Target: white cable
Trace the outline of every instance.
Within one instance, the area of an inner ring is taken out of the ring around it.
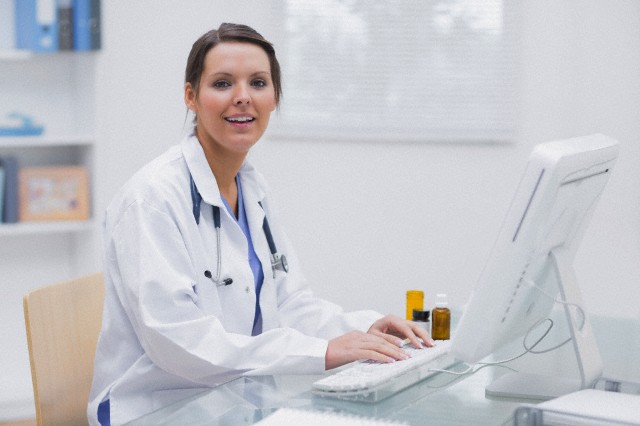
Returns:
[[[571,337],[553,347],[537,351],[533,350],[550,332],[554,325],[553,319],[547,318],[543,318],[532,325],[528,330],[523,339],[524,352],[510,358],[498,361],[485,363],[481,362],[472,365],[468,365],[468,368],[460,372],[450,370],[438,369],[429,369],[429,371],[438,372],[460,376],[468,374],[474,374],[481,369],[488,366],[499,366],[516,371],[510,367],[502,365],[520,358],[528,353],[539,354],[550,352],[559,348],[570,341]],[[586,315],[582,307],[577,304],[560,300],[548,293],[531,280],[526,278],[522,281],[531,286],[556,303],[574,307],[579,313],[581,317],[581,323],[578,330],[582,330],[586,321]],[[549,321],[549,326],[544,332],[541,337],[536,340],[531,346],[527,346],[527,340],[531,332],[539,325],[545,321]]]
[[[560,300],[546,292],[533,281],[526,278],[523,281],[556,303],[568,306],[575,307],[581,318],[581,323],[578,328],[580,331],[584,327],[586,320],[586,315],[582,307],[577,304]],[[533,349],[537,344],[538,342],[531,347],[527,347],[526,341],[531,329],[530,329],[525,336],[523,340],[523,347],[529,352],[535,354],[542,354],[550,352],[559,348],[572,340],[572,336],[562,342],[554,346],[544,350],[534,351]]]
[[[586,321],[586,315],[582,307],[578,304],[564,301],[560,300],[553,296],[548,293],[540,287],[533,281],[531,279],[525,278],[523,281],[531,286],[556,303],[561,304],[566,306],[570,306],[575,307],[578,312],[579,312],[582,319],[582,322],[579,327],[579,330],[582,330]]]

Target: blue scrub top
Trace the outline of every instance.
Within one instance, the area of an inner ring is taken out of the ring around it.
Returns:
[[[262,333],[262,319],[259,301],[261,288],[264,280],[264,275],[262,265],[255,251],[252,241],[244,204],[240,181],[236,176],[236,181],[238,192],[238,216],[236,220],[247,239],[248,245],[248,259],[254,278],[254,283],[256,294],[256,298],[255,313],[252,334],[254,336]],[[235,217],[233,210],[227,201],[221,195],[224,205],[234,219]]]

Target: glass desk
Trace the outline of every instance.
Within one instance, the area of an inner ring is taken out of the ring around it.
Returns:
[[[315,395],[311,391],[311,384],[323,376],[315,375],[242,377],[151,413],[129,424],[132,425],[173,425],[177,424],[234,426],[252,424],[261,420],[282,407],[346,413],[405,422],[411,425],[435,424],[440,425],[512,425],[515,410],[524,403],[532,404],[537,402],[502,398],[490,399],[485,397],[485,386],[502,374],[510,370],[500,367],[486,367],[473,374],[460,377],[439,373],[384,400],[374,403],[344,401]],[[640,321],[614,319],[590,318],[602,355],[604,366],[604,376],[640,383],[640,366],[637,360],[640,353]],[[546,371],[564,370],[562,353],[558,353],[555,366],[549,367],[547,359],[538,360]],[[531,365],[532,359],[526,359],[522,362]],[[456,365],[452,369],[462,369],[463,365]],[[533,365],[533,369],[542,367]]]

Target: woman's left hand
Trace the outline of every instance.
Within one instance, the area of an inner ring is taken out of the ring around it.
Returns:
[[[367,332],[381,337],[392,343],[398,345],[398,338],[407,338],[415,348],[419,348],[422,346],[418,338],[422,339],[426,346],[433,346],[433,341],[428,332],[415,322],[409,321],[394,315],[387,315],[373,323]]]

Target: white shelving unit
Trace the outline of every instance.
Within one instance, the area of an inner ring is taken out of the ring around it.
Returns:
[[[0,61],[19,60],[23,60],[29,58],[35,54],[31,52],[26,50],[20,50],[16,49],[6,50],[2,49],[4,50],[0,50]]]
[[[0,51],[0,91],[3,95],[0,99],[0,117],[15,112],[30,116],[34,122],[45,126],[42,136],[0,137],[0,157],[10,155],[18,159],[19,167],[81,165],[87,167],[91,187],[93,166],[95,114],[95,53],[64,52],[41,54],[15,50]],[[86,231],[89,227],[60,222],[37,223],[0,224],[0,236],[39,233]]]
[[[25,293],[36,288],[95,271],[99,262],[98,243],[99,233],[93,208],[95,182],[96,108],[96,69],[98,52],[74,52],[36,53],[7,49],[5,43],[0,45],[0,119],[14,112],[30,116],[34,123],[44,125],[43,135],[34,137],[0,137],[0,157],[10,155],[17,158],[19,167],[33,166],[76,165],[86,166],[89,175],[90,219],[80,221],[57,221],[0,223],[0,297],[3,301],[0,317],[0,354],[0,375],[3,379],[0,389],[0,422],[15,419],[34,417],[33,397],[21,299]],[[0,0],[0,14],[4,13],[5,0]]]
[[[0,237],[7,236],[11,236],[30,235],[63,233],[82,232],[91,231],[95,224],[90,220],[88,221],[74,221],[40,222],[35,222],[8,224],[4,224],[0,230]]]

